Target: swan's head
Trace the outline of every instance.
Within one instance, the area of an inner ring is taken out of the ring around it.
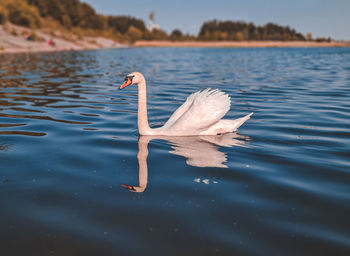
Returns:
[[[139,83],[144,81],[144,77],[141,73],[137,72],[133,72],[126,76],[125,81],[120,87],[119,89],[122,89],[131,84],[139,84]]]

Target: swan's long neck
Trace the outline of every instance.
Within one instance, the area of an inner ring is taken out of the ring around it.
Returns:
[[[139,134],[142,135],[149,135],[151,130],[149,126],[148,120],[147,109],[147,101],[146,84],[145,79],[141,79],[143,80],[138,84],[138,124]]]

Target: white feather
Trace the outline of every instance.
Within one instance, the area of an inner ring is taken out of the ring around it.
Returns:
[[[190,95],[186,101],[173,115],[165,125],[171,133],[180,132],[187,135],[198,134],[206,130],[211,126],[216,123],[229,111],[230,107],[230,97],[224,93],[219,90],[206,89],[204,90]]]

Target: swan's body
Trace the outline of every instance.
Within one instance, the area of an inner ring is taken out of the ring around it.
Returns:
[[[135,84],[138,85],[138,127],[140,135],[154,135],[177,136],[206,135],[216,135],[236,131],[253,113],[248,114],[244,117],[234,120],[228,120],[222,119],[229,110],[231,105],[229,96],[217,89],[214,90],[208,89],[191,94],[187,99],[173,114],[165,124],[161,127],[153,129],[149,127],[147,112],[147,106],[146,83],[144,76],[138,72],[134,72],[126,77],[125,82],[120,88],[121,89],[131,84]]]

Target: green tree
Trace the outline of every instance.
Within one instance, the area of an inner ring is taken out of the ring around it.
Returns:
[[[123,34],[125,34],[131,26],[138,29],[143,32],[146,31],[146,27],[143,21],[139,19],[134,18],[129,16],[109,16],[108,15],[107,20],[108,27],[112,27],[113,28],[117,31]]]
[[[30,6],[25,2],[19,1],[13,1],[11,4],[11,2],[7,4],[8,17],[9,21],[15,24],[22,26],[35,28],[36,27],[40,27],[41,23],[40,22],[40,16],[36,8],[34,8]]]
[[[174,29],[170,35],[170,39],[173,41],[175,41],[183,39],[183,35],[182,32],[178,29]]]
[[[305,40],[305,37],[301,33],[297,33],[294,29],[291,29],[287,26],[280,26],[276,24],[272,23],[268,23],[262,26],[255,26],[252,22],[248,23],[244,22],[226,21],[221,21],[214,20],[203,23],[203,24],[197,37],[202,40]]]
[[[142,31],[132,26],[130,26],[126,34],[129,38],[129,41],[134,42],[138,40],[142,39],[143,34]]]

